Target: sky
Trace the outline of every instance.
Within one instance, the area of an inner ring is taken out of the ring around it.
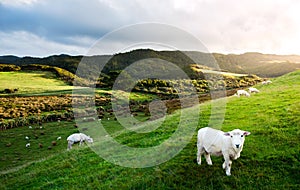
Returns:
[[[188,0],[130,0],[126,1],[122,0],[0,0],[0,55],[9,55],[43,57],[55,54],[86,55],[95,44],[103,42],[102,48],[104,54],[113,54],[123,50],[128,50],[128,46],[139,47],[135,44],[142,44],[141,47],[146,48],[168,49],[172,49],[172,43],[167,43],[173,40],[177,40],[178,36],[173,35],[174,31],[180,30],[200,41],[208,51],[228,54],[233,53],[238,54],[246,52],[257,52],[275,54],[300,54],[300,1],[296,0]],[[152,27],[146,23],[154,23],[169,26],[170,30],[162,35],[157,35],[156,45],[149,45],[148,36],[159,32],[161,28]],[[128,26],[131,30],[138,39],[127,38]],[[178,43],[175,48],[182,50],[191,50],[187,47],[190,42],[182,46]],[[143,24],[144,30],[138,29],[133,26]],[[183,42],[184,36],[180,36]],[[111,35],[116,33],[119,35]],[[161,39],[161,43],[157,42]]]

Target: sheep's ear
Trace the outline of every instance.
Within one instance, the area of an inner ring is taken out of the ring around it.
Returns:
[[[227,132],[223,134],[226,136],[230,136],[230,134],[231,133]]]
[[[251,134],[250,132],[246,131],[244,131],[243,135],[247,136]]]

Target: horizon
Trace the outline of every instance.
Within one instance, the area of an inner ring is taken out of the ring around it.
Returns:
[[[213,54],[231,55],[235,55],[254,54],[258,54],[269,55],[288,56],[300,56],[300,54],[281,54],[271,53],[253,52],[234,53],[229,53],[211,52],[205,52],[189,50],[188,51],[184,50],[159,50],[147,48],[141,48],[137,49],[133,49],[128,51],[114,53],[112,54],[98,54],[92,55],[74,54],[61,53],[59,54],[51,54],[43,56],[32,56],[28,55],[22,56],[12,54],[8,54],[0,55],[0,57],[9,57],[9,56],[21,58],[45,58],[53,56],[63,56],[63,55],[75,57],[78,56],[84,56],[88,57],[95,56],[113,56],[117,54],[130,53],[128,52],[139,50],[145,50],[162,51],[172,51],[191,52],[195,52]]]

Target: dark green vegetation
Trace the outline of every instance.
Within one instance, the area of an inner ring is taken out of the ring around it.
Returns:
[[[0,136],[1,155],[0,189],[124,189],[300,189],[299,179],[300,173],[300,152],[299,148],[300,138],[300,106],[299,102],[300,86],[300,70],[272,80],[272,84],[264,86],[256,86],[262,93],[255,94],[248,98],[229,97],[227,102],[225,119],[221,129],[225,131],[237,128],[250,131],[251,135],[246,140],[244,149],[239,159],[233,162],[231,177],[226,176],[222,168],[222,158],[212,158],[214,165],[209,167],[206,163],[200,166],[195,163],[196,155],[196,132],[190,142],[177,156],[165,163],[154,167],[136,169],[117,166],[104,160],[88,148],[75,146],[72,151],[66,151],[67,144],[65,138],[76,130],[73,122],[58,122],[42,124],[44,129],[34,126],[32,130],[26,127],[1,131]],[[105,128],[111,136],[116,138],[118,142],[135,147],[147,147],[159,144],[171,136],[176,129],[180,112],[176,111],[168,116],[162,126],[148,134],[136,133],[125,130],[114,120],[105,120],[101,121]],[[195,124],[200,128],[207,126],[211,113],[211,101],[201,105],[200,121],[189,120],[185,127]],[[182,110],[192,117],[196,117],[195,107]],[[49,151],[47,147],[60,135],[62,139]],[[27,142],[24,137],[30,136],[31,148],[24,148]],[[97,122],[89,122],[81,125],[97,125]],[[42,148],[37,145],[41,142],[47,146]],[[143,119],[145,116],[137,115],[138,119]],[[39,132],[45,129],[44,136]]]
[[[226,54],[213,53],[212,55],[216,60],[220,68],[220,69],[235,73],[254,74],[263,77],[276,77],[287,73],[299,69],[300,56],[296,55],[279,55],[255,53],[246,53],[238,55],[232,54],[224,55]],[[94,59],[101,60],[104,64],[109,63],[103,70],[103,77],[109,77],[113,75],[113,73],[118,72],[133,62],[139,60],[147,58],[159,58],[176,64],[188,73],[189,73],[190,69],[189,65],[196,63],[204,68],[211,67],[213,64],[206,64],[211,62],[210,54],[198,52],[163,51],[156,51],[149,49],[141,49],[125,53],[121,53],[114,55],[105,55],[88,57],[87,59],[93,60]],[[83,56],[72,56],[61,54],[63,55],[56,55],[43,58],[25,57],[21,58],[14,56],[0,56],[0,64],[11,64],[20,66],[32,64],[39,64],[60,67],[74,74],[75,74],[78,66]],[[92,70],[99,68],[93,64],[89,66],[94,68]]]

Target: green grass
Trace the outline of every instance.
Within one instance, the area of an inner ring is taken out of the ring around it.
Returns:
[[[41,94],[57,93],[67,91],[70,93],[73,87],[58,79],[53,73],[45,71],[27,71],[25,72],[20,71],[16,72],[0,72],[0,91],[6,89],[18,89],[18,92],[16,94],[20,95]]]
[[[59,135],[63,137],[61,142],[51,150],[40,149],[33,146],[26,150],[23,136],[33,134],[27,127],[1,131],[0,146],[1,146],[0,189],[300,189],[300,183],[300,151],[299,147],[300,139],[300,106],[299,102],[300,94],[300,70],[273,80],[272,84],[265,86],[255,86],[262,92],[249,97],[230,97],[227,102],[225,119],[221,129],[225,131],[237,128],[250,131],[251,135],[246,137],[245,146],[240,158],[232,163],[232,176],[228,177],[222,168],[222,157],[211,157],[214,165],[209,166],[205,163],[200,166],[195,163],[196,155],[196,133],[183,150],[172,159],[160,165],[146,168],[128,168],[115,165],[103,159],[86,146],[80,147],[76,146],[70,151],[65,151],[67,144],[64,138],[75,130],[72,122],[49,123],[42,126],[49,130],[41,140],[47,143]],[[158,129],[147,134],[130,132],[119,125],[117,121],[111,120],[103,120],[102,123],[109,134],[119,142],[134,147],[147,147],[160,144],[170,137],[176,129],[180,112],[176,112],[168,117]],[[197,107],[185,109],[184,112],[188,114],[189,121],[185,123],[186,127],[197,124],[199,128],[206,127],[209,121],[211,104],[208,102],[201,105],[201,112],[199,121],[194,121]],[[96,123],[82,123],[82,127],[90,127]],[[6,148],[5,143],[12,141],[12,146]],[[20,161],[15,154],[23,155]],[[104,142],[96,142],[94,146],[98,145]],[[33,144],[39,140],[32,140]]]

